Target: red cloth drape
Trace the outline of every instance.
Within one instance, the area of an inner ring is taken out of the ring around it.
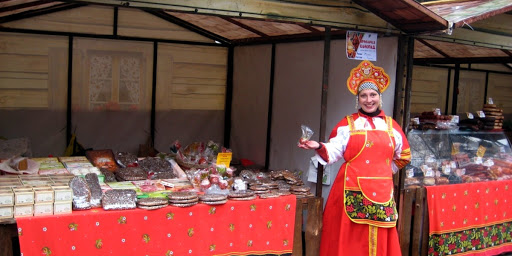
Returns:
[[[494,181],[475,183],[469,183],[427,187],[427,195],[429,219],[429,255],[445,255],[449,254],[468,255],[496,255],[503,252],[512,251],[512,181],[506,180],[504,181]]]
[[[279,255],[291,253],[293,245],[296,199],[294,195],[248,201],[229,201],[223,205],[212,206],[201,204],[185,208],[170,206],[156,210],[143,210],[139,209],[108,211],[97,209],[85,211],[75,211],[71,214],[18,218],[17,222],[21,253],[25,256],[40,255],[162,255],[257,255],[275,254]]]

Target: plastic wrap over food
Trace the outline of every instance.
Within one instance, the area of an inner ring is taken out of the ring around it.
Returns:
[[[81,177],[75,176],[70,181],[70,186],[73,192],[73,203],[72,201],[73,210],[84,210],[91,209],[90,199],[91,197],[91,192],[89,187],[85,179]]]
[[[115,155],[116,162],[122,167],[133,167],[138,165],[138,159],[135,155],[128,152],[117,152]]]
[[[158,158],[153,158],[149,157],[139,161],[139,167],[141,168],[148,173],[148,177],[151,179],[161,179],[178,178],[178,176],[174,171],[172,167],[168,161],[164,159]],[[156,177],[152,177],[156,175],[158,176]]]
[[[119,210],[132,209],[136,208],[136,191],[131,189],[115,189],[111,190],[105,191],[102,202],[103,208],[105,210]]]
[[[117,180],[115,174],[107,169],[103,168],[100,168],[100,173],[104,175],[104,182],[116,182]]]
[[[118,181],[128,181],[143,180],[147,179],[147,173],[142,169],[138,167],[127,167],[125,168],[121,168],[116,171],[115,174]]]
[[[85,175],[85,179],[89,188],[91,192],[91,194],[90,203],[92,208],[98,208],[102,206],[101,203],[102,195],[103,195],[102,191],[97,174],[93,173],[89,173]]]

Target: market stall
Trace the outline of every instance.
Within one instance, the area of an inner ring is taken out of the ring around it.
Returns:
[[[461,255],[469,253],[473,255],[494,255],[512,251],[512,244],[509,213],[512,206],[510,199],[512,157],[510,143],[500,126],[492,119],[492,128],[483,124],[487,117],[475,117],[473,121],[463,120],[456,125],[446,116],[439,115],[434,121],[424,122],[416,128],[424,128],[409,131],[408,137],[413,157],[411,163],[406,169],[406,176],[400,202],[402,217],[399,224],[403,255]]]

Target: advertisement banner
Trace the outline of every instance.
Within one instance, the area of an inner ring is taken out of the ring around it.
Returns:
[[[377,61],[377,51],[376,53],[377,45],[377,33],[372,33],[352,31],[347,31],[346,38],[346,53],[348,59],[362,60]]]

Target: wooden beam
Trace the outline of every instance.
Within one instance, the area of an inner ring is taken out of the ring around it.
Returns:
[[[145,11],[149,13],[165,20],[172,23],[187,29],[214,40],[221,42],[225,44],[231,44],[231,41],[228,39],[211,32],[181,19],[167,13],[163,11],[157,10],[145,9]]]
[[[448,42],[457,43],[476,46],[480,46],[489,48],[504,49],[512,50],[512,37],[505,35],[470,30],[472,29],[458,28],[460,29],[455,29],[451,35],[446,34],[438,35],[421,35],[415,36],[418,38]]]
[[[38,9],[33,10],[7,16],[1,17],[0,18],[0,24],[3,23],[10,22],[23,19],[51,13],[67,10],[80,7],[87,5],[83,3],[62,3],[64,4],[54,5],[49,7]]]
[[[268,35],[254,28],[247,25],[232,18],[231,17],[221,16],[221,18],[242,28],[249,31],[262,37],[268,37]]]
[[[414,59],[414,64],[416,65],[435,64],[457,64],[480,63],[512,63],[512,57],[475,57],[473,58],[448,58],[450,59],[444,58],[418,58]]]
[[[420,38],[416,40],[418,41],[425,45],[436,52],[443,56],[447,58],[450,58],[450,56],[437,48],[426,41]]]
[[[114,0],[68,0],[68,2],[79,2],[111,5],[118,6],[144,8],[187,12],[203,14],[237,17],[265,19],[296,22],[304,23],[312,25],[329,26],[362,30],[400,33],[396,28],[390,27],[388,23],[369,11],[350,1],[320,1],[313,4],[309,1],[279,1],[257,0],[206,1],[202,0],[148,0],[144,1]]]

